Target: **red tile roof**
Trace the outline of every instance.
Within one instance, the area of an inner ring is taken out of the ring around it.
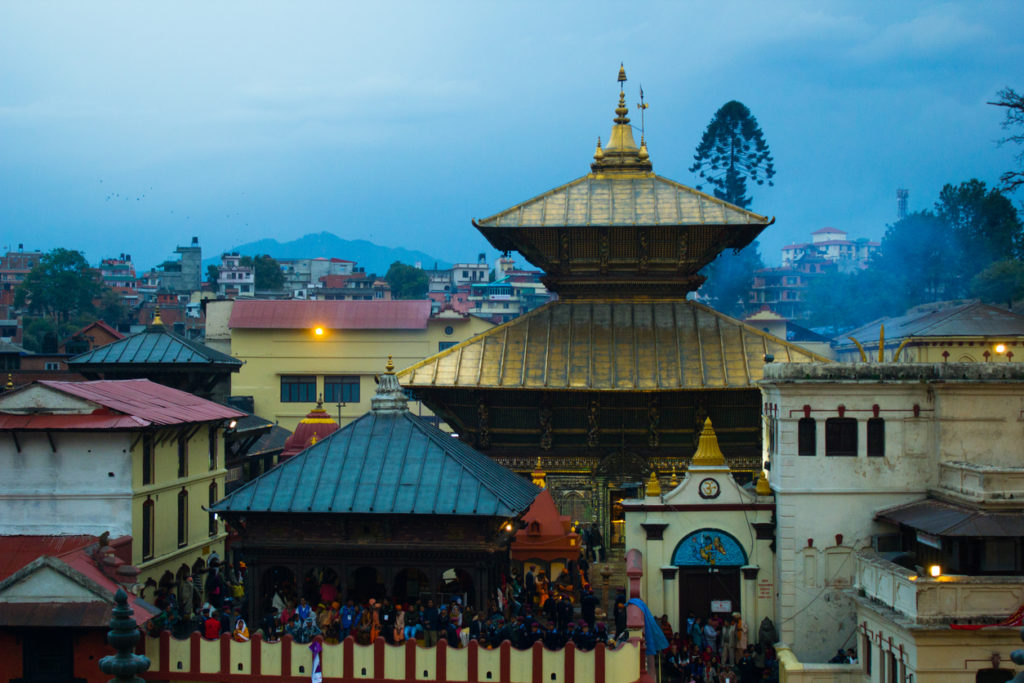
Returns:
[[[276,329],[309,329],[320,326],[330,329],[425,329],[429,318],[431,301],[423,300],[332,301],[273,300],[240,300],[235,302],[229,322],[229,328]]]
[[[127,380],[106,380],[83,382],[39,381],[41,385],[94,402],[109,409],[137,419],[144,425],[168,425],[210,421],[243,417],[247,414],[191,394],[143,379]],[[52,418],[79,417],[51,415]]]
[[[5,579],[26,565],[42,555],[59,556],[78,550],[96,542],[96,537],[91,535],[53,536],[41,536],[27,535],[25,536],[0,536],[0,580]]]
[[[102,570],[97,563],[96,546],[99,538],[89,535],[70,536],[0,536],[0,582],[5,580],[41,557],[50,557],[65,565],[78,574],[110,592],[111,597],[121,585]],[[112,603],[87,602],[54,604],[26,603],[32,606],[17,613],[5,609],[0,625],[12,625],[24,627],[34,625],[105,626],[110,623]],[[128,592],[128,604],[134,610],[133,619],[138,624],[143,624],[158,613],[157,609]],[[109,565],[111,571],[116,571],[125,562],[114,558]],[[109,551],[116,544],[130,543],[131,538],[126,536],[112,541]],[[50,606],[66,608],[74,612],[74,618],[58,609],[49,610]],[[43,612],[49,618],[58,620],[48,622],[42,619]],[[135,574],[127,573],[124,578],[129,579]]]

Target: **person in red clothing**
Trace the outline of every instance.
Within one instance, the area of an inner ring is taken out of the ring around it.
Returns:
[[[208,612],[204,612],[203,632],[205,637],[212,640],[220,637],[221,627],[220,620],[215,616]]]

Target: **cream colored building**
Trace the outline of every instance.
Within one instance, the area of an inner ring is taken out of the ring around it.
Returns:
[[[1024,441],[1024,371],[1012,363],[840,363],[767,366],[763,384],[770,480],[776,503],[776,621],[795,680],[846,681],[847,672],[803,674],[799,662],[826,662],[838,648],[855,647],[865,681],[983,681],[995,654],[1006,668],[1010,651],[1020,646],[1018,628],[993,626],[1010,617],[1024,602],[1024,466],[1019,445]],[[987,624],[991,627],[974,631],[953,629],[952,623]],[[940,576],[930,576],[932,564]]]
[[[887,361],[934,363],[986,362],[1021,362],[1024,358],[1024,315],[976,301],[930,302],[915,307],[902,316],[880,319],[851,331],[835,340],[835,359],[845,362],[862,361],[862,350],[867,361],[876,362],[879,358],[879,345],[883,346],[882,357]]]
[[[475,317],[448,312],[437,316],[430,316],[430,300],[344,301],[237,301],[233,305],[228,321],[232,356],[245,362],[240,372],[232,378],[232,395],[253,396],[255,413],[292,431],[322,395],[325,409],[343,425],[367,412],[375,389],[375,379],[391,356],[396,367],[407,367],[492,327],[491,323]],[[409,408],[418,415],[430,414],[416,402]]]
[[[758,488],[738,486],[725,461],[709,419],[705,424],[693,462],[680,482],[670,481],[671,490],[662,490],[656,479],[648,483],[645,499],[624,501],[627,546],[640,550],[644,559],[645,569],[641,591],[644,600],[655,615],[667,614],[674,629],[682,632],[690,611],[698,618],[740,612],[754,643],[758,625],[764,617],[774,618],[774,556],[771,550],[774,503],[765,479],[758,479]]]
[[[166,571],[175,576],[183,566],[204,566],[212,551],[223,557],[225,529],[203,510],[224,495],[224,461],[223,430],[244,413],[144,379],[89,382],[38,382],[0,396],[0,472],[0,532],[4,535],[99,535],[109,531],[111,538],[132,535],[132,564],[140,568],[139,582],[162,580]]]

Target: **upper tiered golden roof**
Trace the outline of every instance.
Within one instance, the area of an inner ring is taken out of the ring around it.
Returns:
[[[502,251],[519,251],[529,261],[546,272],[545,284],[564,298],[589,296],[611,290],[621,291],[626,284],[633,293],[645,296],[675,297],[698,288],[705,279],[696,273],[726,248],[739,249],[749,244],[772,220],[653,173],[645,139],[636,145],[622,89],[607,146],[598,141],[591,173],[474,223],[493,246]],[[625,80],[624,70],[620,70],[619,83]]]

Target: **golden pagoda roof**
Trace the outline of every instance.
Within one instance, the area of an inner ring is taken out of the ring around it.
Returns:
[[[495,239],[484,228],[499,228],[589,226],[610,226],[769,225],[773,219],[743,209],[707,194],[655,174],[616,174],[590,173],[487,218],[473,222],[493,244]]]
[[[607,390],[612,391],[751,388],[762,378],[766,353],[779,362],[825,362],[829,360],[690,300],[599,300],[573,299],[552,302],[496,328],[491,329],[397,373],[402,385],[408,388],[447,387],[474,389]]]

